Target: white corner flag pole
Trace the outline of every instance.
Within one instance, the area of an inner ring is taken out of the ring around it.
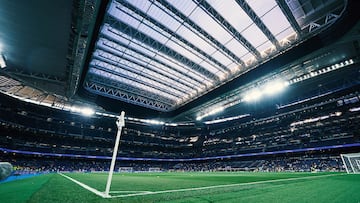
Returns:
[[[125,113],[126,112],[122,111],[120,116],[116,122],[116,124],[118,128],[117,135],[113,152],[113,154],[110,167],[109,174],[107,181],[105,193],[105,197],[110,197],[110,195],[109,195],[112,179],[114,169],[117,155],[118,151],[119,144],[122,128],[123,127],[125,126],[125,118],[124,120]]]

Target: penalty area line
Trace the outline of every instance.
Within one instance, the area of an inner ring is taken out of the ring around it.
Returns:
[[[111,191],[108,193],[149,193],[150,192],[151,194],[151,191]]]
[[[120,198],[125,197],[140,196],[158,194],[169,193],[178,192],[182,192],[198,190],[202,190],[218,188],[232,187],[239,186],[243,186],[261,184],[268,183],[283,182],[296,180],[311,179],[326,177],[332,176],[345,175],[343,174],[328,174],[328,175],[308,176],[305,177],[289,178],[282,179],[268,180],[251,182],[222,185],[207,186],[203,187],[191,188],[178,189],[159,191],[155,191],[151,192],[151,191],[139,193],[130,194],[118,195],[111,196],[110,198]]]
[[[59,172],[58,174],[62,176],[79,185],[85,189],[103,198],[109,198],[109,196],[106,196],[104,193],[97,190],[89,186],[74,179]]]

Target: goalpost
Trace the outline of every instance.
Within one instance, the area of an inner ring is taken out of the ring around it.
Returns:
[[[341,154],[341,158],[345,167],[347,173],[350,174],[348,173],[360,174],[360,153],[352,153],[350,154]]]
[[[125,126],[125,118],[124,120],[125,113],[126,112],[122,111],[120,116],[116,122],[116,124],[118,128],[117,135],[113,152],[113,154],[110,167],[109,174],[107,181],[105,193],[105,197],[110,197],[109,193],[110,191],[111,183],[114,169],[117,155],[118,151],[119,144],[122,128],[123,127]]]
[[[148,170],[148,172],[162,172],[161,168],[157,167],[150,167]]]

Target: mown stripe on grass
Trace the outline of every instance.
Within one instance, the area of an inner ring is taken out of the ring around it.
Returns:
[[[24,179],[18,180],[2,183],[0,185],[0,202],[8,202],[15,203],[26,202],[47,183],[52,175],[53,174],[45,174],[47,175],[36,176]]]
[[[147,193],[152,191],[111,191],[108,193]]]
[[[345,175],[343,174],[330,174],[326,175],[311,176],[303,177],[291,178],[281,179],[269,180],[259,181],[244,183],[229,184],[223,185],[218,185],[201,187],[193,188],[176,189],[172,190],[154,191],[150,191],[141,193],[137,193],[121,195],[116,195],[110,197],[112,198],[119,198],[128,197],[139,196],[150,195],[167,193],[182,192],[198,190],[204,190],[218,188],[232,187],[241,186],[253,185],[260,184],[268,183],[283,182],[297,180],[302,180],[319,178],[332,176]]]

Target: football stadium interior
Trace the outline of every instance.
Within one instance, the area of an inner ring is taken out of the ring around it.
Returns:
[[[0,8],[0,202],[356,202],[360,202],[360,2],[356,0],[13,0],[1,0]]]

